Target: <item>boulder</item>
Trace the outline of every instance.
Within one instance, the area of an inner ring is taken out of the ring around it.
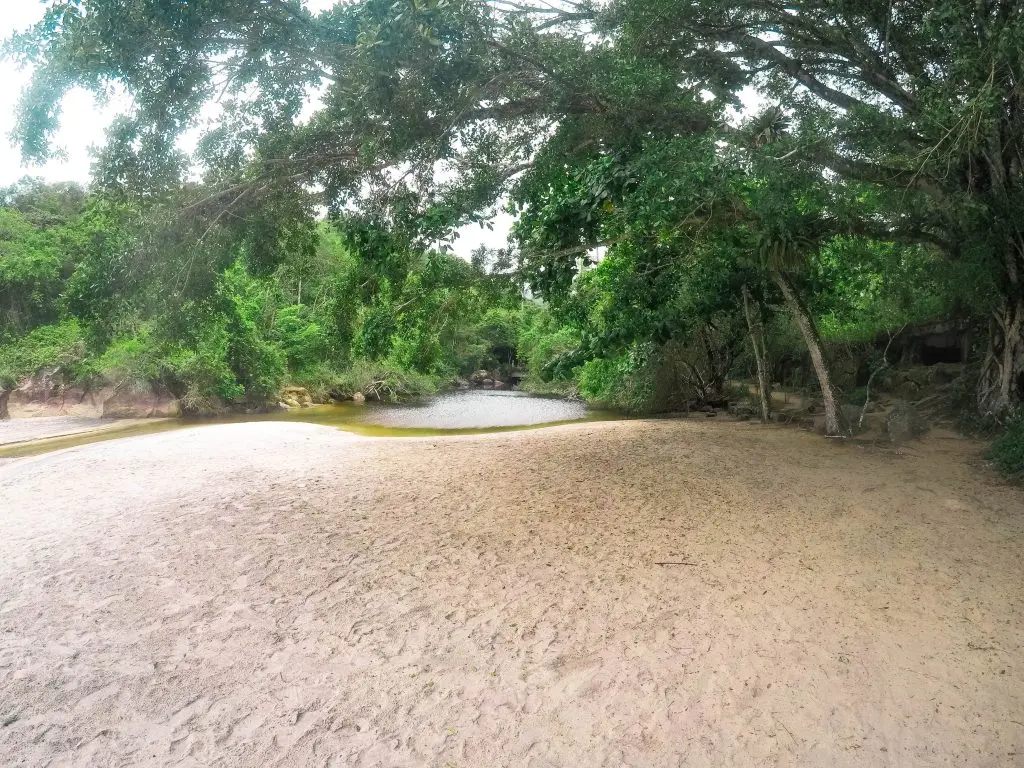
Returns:
[[[855,434],[860,431],[860,425],[861,407],[850,404],[842,404],[840,415],[843,427],[851,434]]]
[[[907,403],[900,403],[893,407],[887,416],[885,426],[886,433],[892,442],[903,442],[921,437],[929,431],[930,427],[927,422],[914,406]]]
[[[363,404],[367,401],[365,395],[361,392],[357,392],[352,395],[352,401],[358,404]]]
[[[279,401],[282,402],[290,408],[304,408],[311,407],[313,403],[312,397],[304,387],[290,386],[282,389],[279,396]]]
[[[9,391],[7,404],[11,416],[19,418],[66,415],[96,418],[102,415],[102,403],[113,391],[110,387],[93,391],[78,387],[69,386],[64,380],[60,367],[47,367],[41,369],[34,375],[21,380],[16,388]]]
[[[181,402],[168,392],[155,387],[124,387],[116,390],[103,401],[101,414],[102,418],[118,419],[133,418],[175,418],[181,416]]]
[[[908,379],[899,383],[893,393],[902,398],[909,400],[915,400],[921,395],[921,387],[916,383]]]

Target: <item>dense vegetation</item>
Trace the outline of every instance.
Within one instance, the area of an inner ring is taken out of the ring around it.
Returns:
[[[283,383],[304,385],[321,398],[366,390],[383,399],[432,390],[471,371],[508,362],[507,350],[514,349],[521,293],[512,276],[446,254],[415,250],[354,220],[311,225],[304,238],[281,241],[273,254],[230,239],[217,248],[182,235],[179,219],[164,220],[161,208],[148,210],[86,194],[76,187],[26,182],[6,191],[0,213],[0,384],[7,387],[45,367],[56,367],[63,382],[85,386],[156,386],[180,398],[188,413],[212,412],[230,404],[253,407],[274,401]]]
[[[9,51],[36,69],[20,109],[17,137],[27,158],[46,157],[66,89],[123,87],[135,108],[116,123],[94,169],[94,188],[71,224],[28,223],[9,205],[11,237],[37,237],[32,265],[4,272],[32,289],[5,288],[8,338],[31,331],[51,353],[77,333],[105,366],[123,358],[187,391],[263,396],[282,380],[325,381],[364,361],[443,378],[484,360],[475,351],[514,344],[536,387],[577,388],[585,397],[639,409],[722,398],[731,378],[755,379],[765,418],[772,383],[815,385],[832,435],[846,430],[841,405],[885,365],[885,343],[907,325],[940,318],[973,327],[968,407],[985,425],[1012,423],[1024,403],[1024,46],[1024,5],[1012,0],[802,0],[784,5],[764,0],[550,0],[361,0],[312,14],[299,0],[224,0],[186,4],[160,0],[54,0],[43,23],[9,43]],[[490,272],[436,251],[460,225],[486,219],[498,205],[517,216],[511,245]],[[223,110],[193,158],[182,157],[174,141],[213,97]],[[5,353],[24,367],[36,353]],[[517,281],[538,301],[521,302]]]

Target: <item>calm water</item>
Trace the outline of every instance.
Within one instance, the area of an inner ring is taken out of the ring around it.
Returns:
[[[394,406],[371,406],[366,409],[365,423],[390,427],[434,429],[438,430],[467,429],[525,426],[549,423],[581,420],[588,417],[588,409],[584,403],[557,399],[533,397],[525,393],[505,391],[469,391],[447,394],[432,398],[421,404]]]
[[[176,419],[159,419],[141,423],[126,424],[124,428],[111,427],[109,421],[97,422],[105,427],[104,431],[82,433],[13,444],[0,448],[0,459],[26,456],[100,441],[186,428],[199,428],[210,424],[261,421],[286,421],[320,424],[367,436],[390,437],[437,436],[520,430],[560,423],[613,418],[611,414],[590,410],[581,402],[531,396],[525,393],[501,391],[465,391],[435,396],[415,404],[397,405],[344,403],[278,413],[249,415],[206,421],[187,421]]]

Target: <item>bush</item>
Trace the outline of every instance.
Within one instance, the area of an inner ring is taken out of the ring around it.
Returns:
[[[280,308],[274,319],[272,334],[286,357],[288,368],[296,380],[309,376],[305,373],[308,369],[320,367],[330,356],[328,339],[321,325],[311,318],[308,308],[303,305],[293,305]]]
[[[32,375],[45,366],[55,366],[61,369],[66,379],[75,380],[83,375],[82,366],[86,353],[82,332],[76,321],[69,321],[63,323],[38,327],[19,339],[0,348],[0,388],[11,388],[22,378]]]
[[[191,415],[201,415],[216,412],[223,401],[229,402],[245,395],[245,388],[239,383],[227,362],[230,338],[226,328],[223,324],[210,324],[201,329],[201,335],[194,346],[176,348],[161,358],[161,367],[172,385],[172,390],[180,397],[182,411]]]
[[[90,362],[88,366],[90,376],[119,385],[123,384],[136,385],[150,384],[160,378],[161,364],[159,352],[147,329],[143,329],[136,336],[116,338],[101,355]]]
[[[391,361],[375,362],[364,360],[356,360],[351,367],[337,375],[335,387],[338,392],[346,394],[362,393],[369,399],[391,402],[412,397],[422,396],[436,392],[440,384],[439,378],[406,370]]]
[[[993,442],[988,456],[993,463],[1001,472],[1010,477],[1017,478],[1024,478],[1024,413],[1018,415],[1008,423],[1002,432]]]
[[[653,372],[646,355],[638,348],[613,358],[599,358],[588,361],[578,370],[578,381],[580,394],[589,401],[599,405],[637,413],[650,410],[654,387]]]

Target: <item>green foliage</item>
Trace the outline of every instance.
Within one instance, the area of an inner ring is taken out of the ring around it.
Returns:
[[[585,398],[603,406],[631,412],[644,412],[649,410],[654,393],[653,372],[651,366],[651,350],[642,348],[635,348],[614,358],[598,358],[587,361],[578,371],[579,391]]]
[[[16,207],[0,208],[0,298],[6,287],[10,321],[0,335],[5,387],[45,366],[61,366],[65,377],[87,386],[105,384],[158,385],[181,397],[185,412],[204,415],[226,407],[273,402],[284,382],[305,384],[320,398],[363,391],[369,396],[387,400],[423,394],[477,365],[490,365],[513,358],[520,297],[513,280],[448,255],[417,250],[413,245],[364,222],[317,225],[314,244],[279,242],[275,247],[273,272],[252,264],[245,237],[236,233],[209,249],[189,239],[188,228],[167,218],[166,209],[106,197],[78,198],[70,213],[55,204],[66,198],[44,187],[29,185],[10,195],[47,225],[36,224]]]
[[[517,347],[519,358],[526,366],[530,374],[526,384],[536,389],[539,382],[547,383],[559,380],[572,380],[575,368],[582,362],[580,354],[581,332],[570,324],[559,323],[547,307],[537,303],[529,303],[523,306],[517,337]]]
[[[357,360],[346,370],[334,377],[333,386],[337,391],[347,394],[360,392],[369,399],[390,402],[430,394],[437,391],[441,382],[435,377],[406,369],[390,361],[379,361]]]
[[[70,320],[59,324],[37,327],[21,338],[0,346],[0,388],[12,388],[21,378],[35,374],[42,367],[54,366],[60,369],[65,378],[74,379],[85,357],[85,347],[82,332],[77,322]]]
[[[1002,472],[1009,477],[1018,478],[1024,477],[1024,416],[1019,415],[1009,421],[1000,434],[993,442],[988,455],[993,464]]]
[[[272,337],[280,347],[287,361],[288,368],[297,379],[308,375],[308,371],[330,358],[330,343],[323,327],[318,323],[309,307],[302,305],[288,305],[277,310],[272,330]]]
[[[162,365],[175,393],[180,399],[183,412],[190,415],[204,415],[219,410],[220,401],[229,402],[245,396],[245,389],[238,381],[228,362],[231,340],[226,323],[222,321],[205,324],[197,329],[189,345],[171,347],[162,354]]]
[[[1024,222],[1024,111],[1019,109],[1024,18],[1013,3],[947,1],[898,3],[816,0],[790,4],[724,0],[626,0],[554,4],[362,0],[311,13],[298,0],[171,3],[161,0],[56,0],[38,27],[8,43],[8,53],[36,67],[17,114],[16,136],[28,158],[45,158],[68,89],[123,87],[134,99],[133,113],[118,120],[96,165],[97,189],[140,205],[138,220],[108,210],[109,224],[80,223],[67,251],[10,215],[10,257],[0,267],[1,335],[16,336],[70,313],[97,347],[149,323],[161,344],[202,347],[175,323],[228,329],[224,362],[247,393],[266,393],[280,377],[341,368],[360,359],[440,377],[500,358],[509,341],[508,323],[482,319],[494,306],[517,312],[520,294],[510,280],[427,249],[467,221],[482,221],[504,195],[518,220],[513,235],[521,274],[554,319],[522,318],[516,347],[537,380],[571,381],[578,373],[594,398],[640,391],[638,350],[651,350],[644,365],[662,366],[668,347],[699,389],[719,390],[736,348],[740,285],[755,294],[770,326],[787,331],[776,351],[793,356],[791,328],[771,317],[785,308],[799,316],[812,348],[819,331],[831,344],[868,344],[881,333],[952,310],[985,320],[987,341],[975,402],[998,420],[1024,403]],[[175,142],[215,91],[225,106],[223,119],[199,143],[204,185],[189,184]],[[765,109],[737,126],[730,112],[753,87]],[[324,86],[310,119],[298,120],[308,90]],[[333,233],[312,221],[319,204],[336,219]],[[239,284],[229,269],[273,285]]]

